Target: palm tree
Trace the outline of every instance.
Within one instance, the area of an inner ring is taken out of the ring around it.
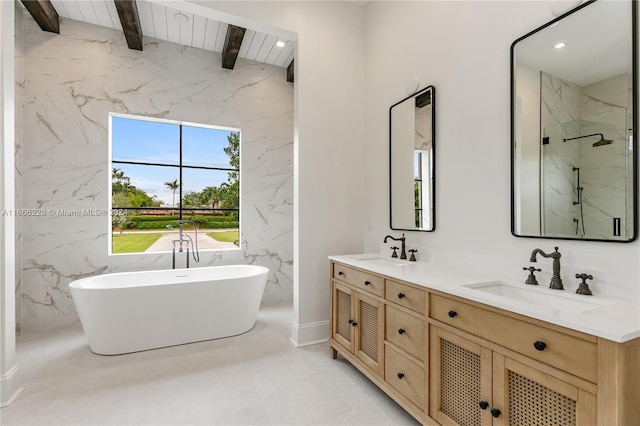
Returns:
[[[124,171],[117,168],[113,168],[112,175],[112,180],[115,184],[120,185],[121,192],[126,195],[129,182],[130,184],[130,178],[125,175]],[[113,193],[113,188],[112,191]]]
[[[179,187],[179,185],[176,178],[176,180],[175,180],[171,182],[165,182],[164,185],[171,190],[172,190],[173,196],[173,202],[172,204],[174,208],[175,206],[175,195],[176,191]]]

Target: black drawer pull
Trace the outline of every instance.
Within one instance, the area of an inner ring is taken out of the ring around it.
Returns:
[[[340,271],[338,273],[339,276],[344,276],[345,275],[344,272]]]
[[[399,330],[398,328],[398,333],[402,335],[403,334],[405,333],[405,330],[401,328]]]
[[[536,349],[539,351],[543,351],[546,347],[547,346],[545,342],[539,341],[535,341],[534,344],[535,349]]]
[[[397,296],[400,300],[401,299],[405,297],[405,294],[401,292],[400,293],[399,292]]]
[[[487,409],[489,406],[488,402],[486,401],[480,401],[479,404],[480,408],[483,410]]]
[[[371,282],[367,280],[368,281],[364,281],[364,285],[367,286],[371,284]]]
[[[398,373],[397,372],[397,376],[399,379],[403,379],[405,375],[403,374],[405,373],[400,373],[402,372]]]
[[[492,416],[496,418],[500,416],[501,412],[500,410],[496,408],[492,408],[490,411],[492,415]]]
[[[457,316],[457,312],[452,310],[448,312],[448,316],[451,318],[455,318],[453,317]]]

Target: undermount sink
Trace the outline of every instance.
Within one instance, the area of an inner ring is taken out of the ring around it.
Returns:
[[[531,286],[531,288],[526,288],[521,285],[507,283],[499,281],[466,285],[465,287],[491,294],[496,295],[546,308],[568,313],[578,313],[585,312],[610,305],[610,302],[601,300],[587,299],[591,296],[582,296],[560,290],[553,290],[543,287]]]
[[[408,261],[401,260],[388,258],[373,257],[371,258],[367,258],[357,259],[370,264],[382,266],[400,267],[409,265]]]

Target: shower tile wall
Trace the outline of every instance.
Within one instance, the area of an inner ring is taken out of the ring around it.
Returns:
[[[107,113],[116,112],[242,128],[242,171],[241,250],[202,252],[199,266],[238,263],[251,263],[266,266],[271,270],[264,299],[292,300],[293,234],[293,86],[286,82],[286,69],[239,59],[234,70],[222,70],[220,54],[145,37],[144,52],[129,50],[121,32],[65,19],[61,23],[61,36],[41,31],[25,13],[24,102],[24,208],[83,210],[107,208],[111,179],[108,163]],[[78,321],[68,288],[69,282],[88,275],[110,272],[171,268],[171,254],[107,256],[110,218],[97,216],[77,217],[48,215],[25,218],[23,241],[23,331],[28,332],[64,327]]]
[[[626,132],[630,97],[627,91],[629,75],[617,76],[584,88],[542,72],[542,116],[543,136],[549,136],[549,144],[543,146],[544,180],[543,184],[544,222],[545,232],[571,237],[576,237],[576,224],[573,219],[583,220],[580,213],[580,206],[572,203],[578,200],[576,167],[580,168],[581,185],[584,189],[582,201],[586,238],[612,239],[613,217],[622,217],[621,239],[625,239],[626,220],[630,220],[629,210],[633,207],[625,198],[625,187],[631,182],[625,182],[628,157],[627,153]],[[597,147],[592,146],[598,137],[564,142],[562,138],[569,138],[602,132],[606,138],[614,140],[614,144]],[[580,221],[578,235],[582,235],[582,225]]]
[[[575,236],[575,226],[571,220],[575,217],[575,207],[572,203],[576,196],[573,178],[573,167],[578,167],[580,153],[578,144],[568,144],[563,142],[563,138],[578,131],[577,129],[566,129],[565,123],[574,123],[580,116],[580,87],[545,73],[541,73],[541,120],[543,131],[543,137],[549,137],[549,143],[543,146],[543,182],[542,211],[544,212],[542,224],[544,234],[570,236]]]
[[[16,195],[15,206],[18,210],[22,205],[23,200],[22,189],[22,129],[23,77],[24,34],[23,29],[23,9],[19,2],[15,2],[15,78],[16,82],[15,93],[15,191]],[[22,287],[22,248],[23,226],[21,216],[15,216],[15,235],[16,239],[15,254],[15,279],[16,285],[15,290],[16,334],[20,334],[21,330],[21,309],[22,305],[21,301]]]
[[[633,212],[632,199],[627,199],[625,188],[630,188],[632,183],[631,164],[633,158],[630,154],[627,137],[628,130],[631,126],[631,76],[625,74],[583,87],[582,106],[585,131],[589,134],[596,132],[603,132],[606,138],[615,141],[610,145],[592,147],[592,143],[583,143],[582,164],[587,172],[584,181],[584,206],[585,224],[589,224],[592,229],[587,235],[596,235],[595,238],[612,238],[613,217],[621,217],[621,238],[626,239],[626,232],[632,224]]]

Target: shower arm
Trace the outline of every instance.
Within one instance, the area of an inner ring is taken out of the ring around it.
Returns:
[[[581,136],[570,138],[564,138],[563,141],[566,142],[572,140],[580,139],[590,137],[596,136],[600,136],[602,140],[604,137],[603,133],[596,133],[594,134],[593,134]]]

